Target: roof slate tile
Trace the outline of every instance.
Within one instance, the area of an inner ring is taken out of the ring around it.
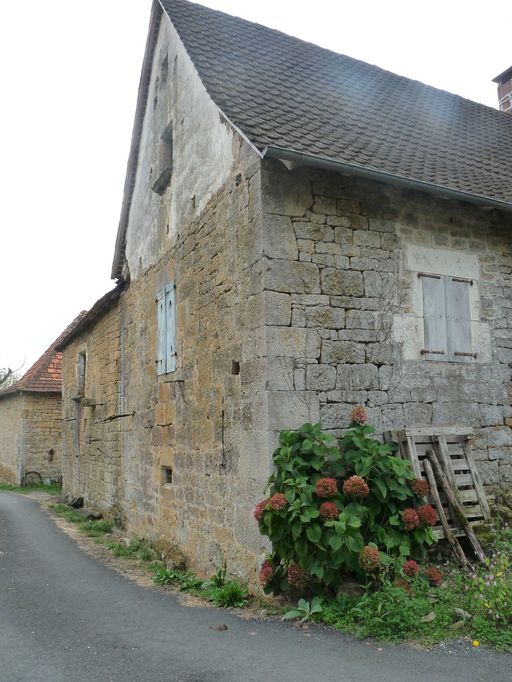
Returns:
[[[512,203],[512,115],[499,111],[276,31],[184,0],[159,0],[174,25],[211,97],[225,114],[260,151],[272,146],[376,170],[415,181],[424,182],[489,199]]]

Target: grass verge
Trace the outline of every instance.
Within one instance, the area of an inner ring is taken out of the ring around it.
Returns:
[[[512,651],[512,529],[504,529],[498,533],[494,542],[487,550],[489,558],[486,564],[475,567],[470,575],[464,574],[455,563],[447,563],[442,567],[443,581],[437,588],[420,577],[397,583],[382,581],[380,589],[373,589],[368,585],[360,595],[340,595],[337,599],[323,600],[316,597],[310,602],[301,599],[294,616],[302,622],[312,621],[326,624],[344,633],[361,638],[369,637],[392,643],[411,641],[427,646],[446,641],[463,638],[473,643],[475,648],[484,643],[501,651]],[[282,611],[260,597],[250,595],[244,583],[227,578],[225,569],[220,569],[209,580],[203,581],[191,571],[167,568],[160,560],[159,554],[148,540],[134,537],[128,544],[111,534],[114,526],[107,520],[86,521],[72,508],[62,504],[49,505],[51,510],[109,549],[115,557],[137,562],[140,567],[151,573],[155,584],[174,588],[205,600],[217,606],[228,608],[260,605],[266,615],[281,615]]]
[[[61,486],[58,484],[43,484],[32,486],[28,486],[24,487],[20,486],[16,486],[11,484],[0,482],[0,491],[6,491],[20,493],[25,494],[35,492],[42,492],[47,493],[51,495],[59,495],[61,492]]]

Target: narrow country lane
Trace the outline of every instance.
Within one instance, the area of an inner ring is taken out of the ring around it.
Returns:
[[[358,642],[317,626],[303,632],[289,623],[244,620],[218,609],[181,607],[168,592],[140,587],[81,551],[70,538],[56,527],[35,501],[10,493],[0,493],[0,682],[274,682],[366,682],[370,681],[387,682],[430,682],[465,681],[508,682],[512,680],[512,656],[497,654],[480,649],[471,651],[455,646],[456,653],[439,650],[426,651],[408,647],[382,647],[373,643]],[[211,628],[226,623],[229,629],[220,632]]]

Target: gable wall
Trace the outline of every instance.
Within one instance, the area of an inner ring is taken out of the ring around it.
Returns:
[[[61,448],[62,422],[62,403],[60,394],[29,393],[25,395],[25,405],[23,413],[24,427],[24,472],[38,472],[43,480],[60,481],[62,477]]]
[[[162,537],[179,545],[198,571],[208,574],[227,561],[229,569],[256,580],[258,566],[266,546],[250,513],[265,486],[269,468],[264,346],[254,332],[270,309],[265,292],[254,292],[251,265],[262,257],[260,163],[255,151],[224,122],[199,81],[167,20],[163,21],[154,63],[158,65],[168,45],[170,95],[158,89],[153,75],[127,237],[130,283],[116,307],[64,350],[64,490],[84,496],[85,502],[118,516],[132,533],[151,538]],[[157,376],[157,292],[171,280],[176,283],[177,371],[170,374]],[[151,190],[150,169],[156,161],[160,131],[170,117],[174,123],[174,167],[169,189],[160,197]],[[76,385],[75,362],[80,349],[87,351],[86,399],[96,384],[97,408],[79,406],[71,400]],[[163,484],[162,469],[172,466],[173,484]],[[104,421],[117,413],[119,419]]]
[[[190,221],[199,217],[209,201],[228,179],[233,161],[232,144],[235,132],[222,118],[217,107],[209,97],[168,17],[164,14],[161,22],[152,70],[147,104],[141,137],[139,158],[127,232],[126,256],[132,281],[138,278],[149,267],[157,263],[173,242],[179,237]],[[173,159],[172,182],[162,198],[150,189],[157,178],[161,145],[160,136],[171,121],[173,128]],[[168,55],[168,75],[165,87],[161,83],[161,61]]]
[[[25,400],[23,395],[14,395],[0,400],[0,481],[19,485],[20,481],[20,466],[21,464],[20,453],[23,441],[23,413]]]
[[[360,403],[368,406],[369,420],[378,432],[406,425],[463,424],[476,427],[474,449],[485,484],[491,493],[500,480],[509,488],[512,483],[511,379],[512,343],[512,223],[508,215],[389,186],[322,171],[301,168],[289,173],[281,163],[265,161],[262,180],[265,235],[279,246],[269,250],[269,258],[254,266],[253,276],[282,306],[283,312],[271,326],[261,327],[259,333],[265,338],[270,370],[268,375],[269,431],[275,440],[279,429],[297,426],[307,416],[337,435],[348,426],[351,408]],[[476,362],[428,362],[419,354],[423,334],[418,308],[417,283],[418,262],[428,266],[431,253],[440,254],[429,267],[454,269],[454,275],[479,276],[471,290],[474,341],[479,354]]]

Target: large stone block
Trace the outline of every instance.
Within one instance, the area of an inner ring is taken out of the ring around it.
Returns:
[[[364,345],[348,341],[325,341],[322,343],[321,362],[326,364],[335,363],[345,364],[346,363],[364,363],[365,359],[365,347]]]
[[[345,311],[341,308],[333,308],[329,306],[318,306],[314,307],[309,307],[306,311],[307,327],[322,327],[328,329],[339,329],[345,327]]]
[[[320,293],[319,278],[319,270],[318,265],[310,263],[304,262],[284,260],[271,260],[263,259],[253,267],[252,275],[253,289],[255,293],[264,289],[288,293],[304,293],[311,294]]]
[[[336,385],[336,379],[337,375],[336,368],[330,365],[307,365],[306,386],[309,390],[320,391],[328,391],[334,389]]]
[[[263,212],[291,216],[303,216],[313,203],[310,181],[305,174],[301,174],[300,170],[296,172],[290,171],[263,168],[261,179]]]
[[[267,360],[266,375],[266,380],[265,384],[268,391],[288,391],[293,390],[294,384],[294,371],[295,365],[294,358],[290,357],[269,357]]]
[[[266,351],[269,355],[273,355],[286,357],[315,359],[319,357],[320,353],[320,339],[316,331],[302,328],[268,327],[266,330]]]
[[[297,239],[310,240],[317,242],[334,242],[334,230],[332,227],[322,224],[307,222],[292,222]]]
[[[311,391],[290,391],[288,392],[282,391],[276,392],[268,392],[267,396],[268,400],[269,427],[272,431],[278,431],[288,429],[296,429],[305,423],[317,423],[319,420],[319,401],[316,393]]]
[[[366,297],[376,297],[390,302],[394,301],[397,286],[396,282],[396,278],[394,274],[385,272],[378,272],[370,270],[363,273],[365,292]]]
[[[379,376],[378,369],[375,365],[369,364],[362,364],[360,365],[352,365],[350,369],[351,375],[351,389],[356,390],[372,389],[375,390],[379,388]]]
[[[364,295],[364,290],[363,277],[360,272],[344,271],[332,268],[325,268],[321,274],[321,281],[322,293],[337,296],[360,296]]]
[[[348,310],[346,317],[346,325],[347,329],[364,329],[375,330],[379,325],[379,321],[380,317],[379,313],[371,311],[353,310]]]
[[[297,260],[297,242],[290,217],[285,216],[266,214],[264,217],[264,228],[262,232],[260,241],[261,249],[260,255],[275,259],[284,259]]]
[[[378,365],[389,364],[392,360],[392,356],[393,348],[391,343],[387,342],[383,342],[381,343],[370,343],[366,345],[366,362]]]
[[[481,479],[483,486],[496,485],[500,483],[500,470],[497,461],[487,462],[481,460],[478,464],[478,469]]]
[[[381,237],[380,233],[367,230],[359,230],[354,232],[354,244],[364,246],[372,247],[376,248],[380,248],[381,244]]]
[[[323,429],[347,429],[350,425],[350,413],[354,406],[350,404],[332,403],[328,403],[320,407],[320,419]]]
[[[512,429],[507,426],[502,426],[498,427],[490,428],[486,431],[487,441],[489,447],[512,446]]]
[[[282,326],[289,326],[291,319],[291,298],[288,294],[272,291],[263,291],[249,298],[246,309],[243,310],[243,314],[247,316],[248,324],[251,329],[255,329],[263,325]]]

